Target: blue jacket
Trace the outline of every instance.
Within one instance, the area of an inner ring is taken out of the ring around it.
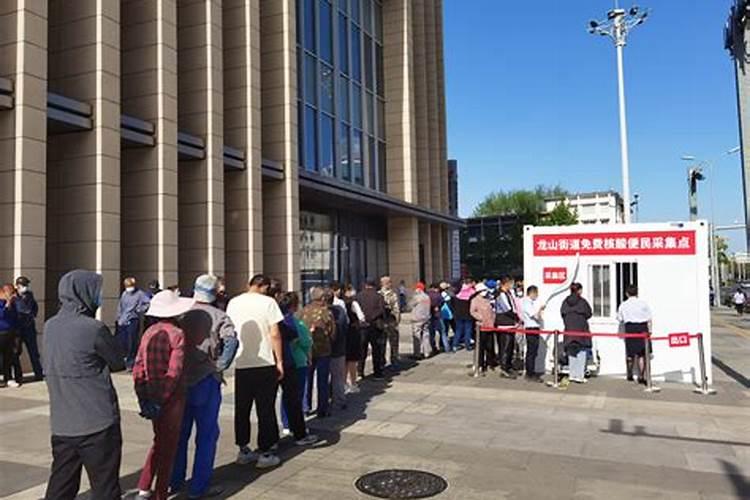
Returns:
[[[17,317],[15,309],[13,306],[8,307],[7,301],[0,299],[0,332],[4,332],[9,331],[16,329],[17,325]]]
[[[18,328],[22,330],[27,331],[31,329],[35,329],[35,319],[38,313],[38,304],[31,290],[22,294],[19,294],[14,302],[15,309],[17,314]]]
[[[131,293],[126,291],[122,292],[118,306],[117,324],[123,326],[133,320],[139,319],[149,309],[150,299],[147,293],[140,289],[137,289]]]

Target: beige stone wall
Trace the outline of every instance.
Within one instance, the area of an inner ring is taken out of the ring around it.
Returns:
[[[46,133],[46,109],[47,63],[45,55],[47,44],[47,8],[44,2],[33,3],[9,0],[0,3],[0,76],[11,80],[15,86],[13,110],[0,110],[0,282],[11,281],[21,274],[30,278],[41,306],[44,307],[45,295],[45,247]]]
[[[387,137],[387,193],[404,201],[415,203],[418,199],[415,112],[414,52],[413,39],[412,2],[408,0],[391,0],[383,4],[385,97],[385,117]]]
[[[104,299],[101,315],[106,321],[113,320],[120,288],[120,57],[119,2],[49,0],[49,90],[89,104],[93,109],[94,123],[93,130],[49,136],[47,164],[47,300],[55,303],[58,278],[69,269],[85,268],[100,272],[104,278]]]
[[[157,278],[164,287],[177,283],[178,262],[177,179],[178,174],[177,147],[177,21],[176,0],[155,0],[145,3],[138,0],[123,0],[121,4],[121,29],[122,113],[152,123],[155,127],[156,146],[150,147],[126,148],[122,150],[121,168],[122,182],[122,275],[135,275],[142,284]]]
[[[177,0],[178,74],[178,125],[181,131],[200,137],[205,141],[205,158],[201,160],[180,161],[178,178],[179,262],[179,283],[181,288],[190,289],[196,276],[203,273],[224,274],[224,222],[223,97],[222,42],[222,12],[220,0]]]
[[[267,181],[263,183],[263,228],[264,272],[277,277],[289,288],[298,289],[300,284],[299,267],[299,201],[298,184],[296,84],[297,80],[296,55],[296,27],[295,2],[291,0],[261,0],[261,68],[262,102],[262,149],[264,157],[277,162],[283,167],[285,177],[283,181]]]
[[[419,223],[415,217],[391,217],[388,221],[388,251],[389,273],[396,284],[403,279],[409,287],[419,279]]]
[[[223,6],[224,26],[223,34],[224,84],[224,141],[227,146],[243,150],[246,158],[246,168],[242,171],[225,171],[226,267],[226,278],[228,290],[233,293],[244,289],[250,276],[262,271],[263,257],[263,216],[261,162],[262,158],[261,121],[260,0],[224,0]]]

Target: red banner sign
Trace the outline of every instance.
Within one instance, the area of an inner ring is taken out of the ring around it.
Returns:
[[[690,333],[675,333],[673,334],[669,334],[668,337],[669,347],[686,347],[690,346]]]
[[[577,254],[584,256],[641,255],[696,255],[696,232],[691,230],[669,231],[621,232],[564,234],[538,234],[533,236],[534,256],[573,256]]]
[[[561,267],[544,267],[543,270],[543,284],[560,284],[564,283],[567,279],[567,268]]]

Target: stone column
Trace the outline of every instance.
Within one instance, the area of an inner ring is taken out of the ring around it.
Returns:
[[[387,191],[390,195],[411,203],[416,203],[418,199],[415,111],[414,59],[413,50],[412,3],[407,0],[394,0],[383,3],[384,29],[384,68],[386,93],[385,98],[385,114],[387,145]]]
[[[395,283],[404,280],[410,286],[419,279],[419,223],[415,217],[390,217],[388,221],[388,252],[389,272]]]
[[[413,59],[415,104],[416,155],[417,167],[418,196],[415,202],[425,207],[431,207],[431,199],[429,143],[427,87],[427,70],[425,44],[425,0],[413,0],[413,44],[414,48]]]
[[[224,131],[225,145],[243,150],[245,154],[245,170],[226,170],[225,175],[226,259],[226,277],[228,290],[233,293],[243,290],[251,276],[262,271],[263,255],[263,221],[261,153],[260,18],[260,0],[224,0],[223,6],[224,20],[223,41],[225,106],[224,111]]]
[[[31,279],[36,297],[43,309],[45,302],[46,172],[47,22],[47,6],[45,2],[30,3],[19,0],[7,0],[0,3],[0,76],[12,82],[14,106],[11,110],[0,110],[0,276],[9,281],[23,274]],[[44,317],[44,310],[40,314],[40,324]]]
[[[450,197],[449,178],[447,160],[446,102],[445,93],[444,49],[443,26],[443,0],[435,0],[436,4],[435,12],[436,34],[435,46],[436,58],[437,105],[438,139],[439,147],[438,156],[441,167],[442,173],[440,177],[441,184],[440,188],[442,192],[441,197],[442,204],[441,208],[444,213],[449,213]]]
[[[195,277],[203,273],[224,274],[224,203],[223,118],[222,31],[222,15],[221,0],[178,0],[177,8],[178,66],[178,123],[180,131],[203,138],[205,145],[205,157],[200,160],[180,161],[178,178],[179,190],[179,283],[181,288],[192,288]]]
[[[93,130],[49,136],[47,166],[47,302],[57,303],[57,282],[61,275],[74,268],[85,268],[101,273],[104,278],[103,303],[100,313],[103,321],[114,322],[120,288],[120,2],[49,0],[49,90],[92,106]]]
[[[434,210],[439,212],[443,210],[443,202],[441,185],[445,181],[444,166],[440,156],[438,93],[436,46],[436,33],[435,0],[424,0],[425,11],[424,22],[424,42],[426,73],[426,82],[425,97],[427,101],[425,126],[427,131],[428,172],[430,195],[430,207]]]
[[[124,148],[122,152],[122,274],[136,276],[143,287],[149,280],[158,279],[163,288],[178,283],[178,262],[177,177],[177,19],[176,0],[155,0],[145,3],[138,0],[123,0],[121,4],[122,88],[122,113],[155,125],[155,147]]]
[[[424,278],[428,285],[435,279],[433,265],[432,236],[431,228],[429,223],[419,222],[419,244],[423,246],[424,250],[424,264],[425,274]]]
[[[288,289],[298,290],[300,286],[298,161],[297,146],[298,123],[297,114],[296,13],[294,0],[261,0],[260,7],[261,15],[262,143],[263,157],[278,162],[284,170],[284,179],[280,181],[268,181],[263,184],[263,228],[264,272],[281,280]]]

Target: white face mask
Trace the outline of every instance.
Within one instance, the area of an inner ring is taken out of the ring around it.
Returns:
[[[19,286],[17,290],[19,294],[24,294],[28,292],[29,290],[30,289],[26,286]]]
[[[127,287],[126,286],[125,291],[129,293],[133,293],[135,291],[135,287]]]

